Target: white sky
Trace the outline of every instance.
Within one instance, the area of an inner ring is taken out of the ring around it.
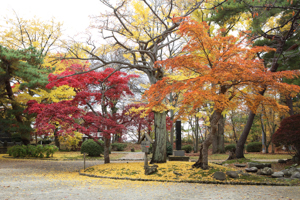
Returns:
[[[37,17],[45,21],[55,17],[56,21],[63,22],[64,24],[63,26],[64,34],[72,36],[80,32],[84,32],[89,25],[90,21],[89,16],[92,15],[97,15],[104,11],[103,9],[104,7],[99,0],[41,0],[0,0],[0,21],[2,21],[4,17],[14,18],[13,9],[19,17],[26,19],[30,19],[34,17]]]

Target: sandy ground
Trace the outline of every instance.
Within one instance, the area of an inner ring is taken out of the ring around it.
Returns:
[[[104,179],[86,177],[78,175],[78,170],[83,168],[83,161],[43,161],[21,160],[0,160],[0,199],[24,199],[28,200],[35,199],[94,199],[114,199],[121,198],[122,200],[133,199],[213,199],[271,199],[300,199],[300,187],[270,186],[246,186],[224,185],[193,184],[183,183],[172,183],[150,182],[131,181]],[[86,163],[87,167],[104,163],[101,161],[89,161]]]

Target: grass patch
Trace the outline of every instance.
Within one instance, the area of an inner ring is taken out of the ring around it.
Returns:
[[[157,164],[158,166],[158,172],[150,175],[144,175],[144,162],[134,163],[112,163],[93,166],[93,170],[89,172],[87,169],[86,174],[102,176],[117,178],[120,177],[124,178],[156,180],[171,181],[184,181],[191,182],[196,181],[209,182],[220,183],[224,182],[237,183],[243,182],[244,183],[268,183],[270,184],[287,183],[285,180],[276,179],[269,177],[265,176],[261,176],[254,174],[247,176],[240,175],[240,177],[235,179],[227,177],[225,181],[219,181],[213,178],[213,174],[218,171],[226,172],[227,171],[236,171],[236,168],[227,167],[209,163],[209,170],[204,170],[196,168],[192,168],[193,163],[189,162],[173,162],[161,163]],[[288,184],[293,185],[300,185],[300,180],[295,180],[288,182]],[[176,175],[177,174],[182,174],[182,176]],[[83,172],[83,170],[80,171]]]

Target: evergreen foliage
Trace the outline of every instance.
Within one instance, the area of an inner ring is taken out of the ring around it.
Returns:
[[[16,145],[14,146],[9,148],[7,154],[8,152],[9,156],[18,157],[34,157],[45,158],[43,157],[49,158],[51,154],[52,158],[53,156],[53,155],[58,149],[56,146],[52,145],[44,145],[46,146],[40,145],[35,146],[31,145]]]
[[[229,151],[233,151],[231,150],[236,149],[236,144],[228,144],[230,145],[226,145],[224,149],[225,149],[225,152]]]
[[[0,45],[0,105],[3,109],[0,110],[1,124],[4,129],[3,131],[13,133],[20,133],[23,143],[28,144],[30,135],[33,130],[30,125],[32,120],[33,115],[29,115],[23,112],[25,108],[26,104],[17,101],[16,96],[23,92],[27,92],[34,96],[34,91],[45,86],[48,82],[48,74],[52,71],[51,69],[41,68],[43,61],[43,56],[33,47],[19,50],[9,49]],[[19,91],[13,91],[17,84]]]
[[[172,145],[168,140],[166,146],[166,150],[167,156],[168,156],[173,154],[173,150]]]
[[[251,142],[253,143],[249,143],[246,148],[247,152],[261,152],[262,150],[262,143],[260,142]]]
[[[185,150],[186,153],[190,153],[192,150],[192,146],[190,145],[183,145],[185,146],[181,146],[183,147],[180,149]]]
[[[92,139],[87,139],[89,140],[84,141],[81,146],[81,153],[87,153],[89,157],[90,156],[100,156],[101,153],[102,155],[104,151],[104,147],[103,147],[98,144]],[[104,144],[103,140],[102,142],[100,142],[100,139],[99,141],[101,144],[103,141],[103,146]]]
[[[125,147],[126,149],[127,145],[128,144],[122,143],[112,143],[111,146],[113,150],[119,151],[123,151]]]

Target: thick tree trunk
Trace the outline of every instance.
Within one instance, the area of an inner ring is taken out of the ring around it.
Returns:
[[[296,146],[295,147],[296,152],[295,156],[298,157],[299,161],[300,159],[300,145]]]
[[[244,158],[244,146],[250,131],[255,115],[252,111],[250,111],[246,125],[241,135],[237,144],[236,154],[237,158]],[[278,62],[279,58],[283,51],[283,48],[285,44],[287,38],[283,39],[282,37],[276,37],[269,35],[264,35],[265,38],[271,39],[273,40],[274,39],[278,42],[276,51],[273,58],[272,65],[270,69],[270,72],[276,72],[278,67]],[[260,92],[259,93],[260,95],[264,95],[266,88]],[[288,49],[287,51],[291,50],[292,49]]]
[[[58,147],[59,151],[60,149],[60,143],[57,135],[55,135],[55,146]]]
[[[171,108],[170,113],[170,119],[172,124],[171,125],[170,137],[170,141],[172,148],[173,151],[174,136],[174,122],[173,124],[174,116],[174,112]],[[173,97],[171,93],[170,96],[170,102],[173,102]]]
[[[237,145],[238,141],[237,136],[235,128],[235,124],[233,118],[233,112],[230,116],[230,118],[232,126],[233,133],[235,142]]]
[[[5,81],[5,86],[8,97],[11,102],[12,109],[14,110],[14,115],[18,123],[23,124],[22,116],[22,112],[20,112],[20,108],[16,101],[15,101],[13,92],[10,83],[9,79],[8,79],[6,80]],[[23,144],[28,145],[26,144],[30,144],[30,133],[26,132],[24,132],[20,131],[21,137],[21,141],[22,139]]]
[[[141,124],[139,124],[138,127],[138,142],[141,141]]]
[[[290,115],[294,115],[293,106],[293,102],[291,97],[289,96],[287,96],[286,99],[286,103],[289,108],[289,113]]]
[[[167,140],[166,127],[166,113],[164,112],[160,113],[158,112],[154,112],[154,116],[155,142],[153,146],[153,155],[150,163],[152,164],[155,163],[165,163],[166,161],[166,144]]]
[[[251,110],[248,118],[247,121],[247,122],[241,135],[237,144],[236,153],[236,157],[239,158],[245,158],[244,155],[244,146],[246,141],[252,125],[253,123],[253,122],[255,115]]]
[[[212,146],[213,144],[213,149],[212,153],[215,154],[220,153],[224,153],[224,118],[222,115],[218,123],[218,125],[217,132],[213,139]]]
[[[54,134],[55,140],[55,146],[58,147],[59,151],[60,149],[60,144],[59,139],[57,134],[58,128],[55,128]]]
[[[211,127],[210,132],[203,143],[202,142],[199,158],[197,162],[193,165],[193,167],[205,169],[208,169],[208,149],[211,144],[212,144],[213,140],[213,139],[217,133],[218,126],[218,122],[221,117],[221,112],[215,111],[211,117],[210,122]]]
[[[199,148],[199,118],[197,117],[195,117],[196,122],[195,125],[196,126],[195,129],[195,145],[194,152],[197,153]]]
[[[219,153],[218,150],[218,144],[219,140],[218,142],[219,137],[218,133],[219,134],[217,130],[217,133],[214,135],[212,143],[212,154],[216,154]]]
[[[266,132],[265,127],[263,123],[262,113],[260,116],[261,127],[262,129],[262,147],[263,145],[262,149],[262,153],[268,153],[267,146]]]
[[[105,164],[110,163],[109,153],[110,143],[110,138],[106,137],[104,137],[104,162]]]
[[[219,135],[218,142],[218,152],[221,153],[225,153],[224,140],[224,131],[225,123],[225,119],[222,115],[220,121],[219,119],[218,132],[218,137]]]

